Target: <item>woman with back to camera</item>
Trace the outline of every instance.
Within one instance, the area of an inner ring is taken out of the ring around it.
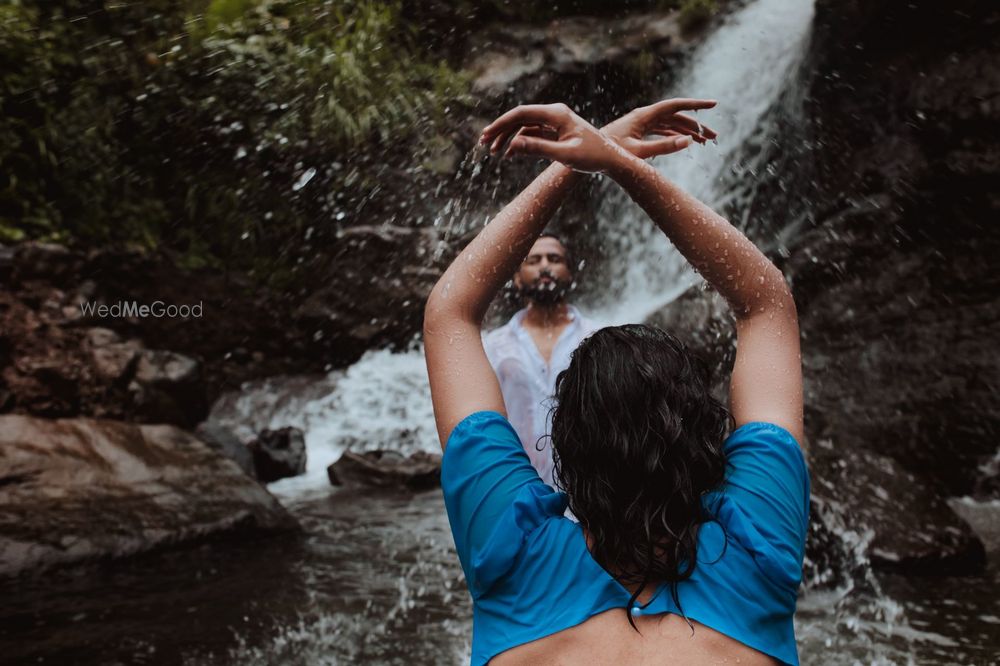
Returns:
[[[427,300],[424,327],[425,350],[438,433],[443,446],[442,488],[456,546],[474,604],[472,664],[483,664],[798,664],[793,622],[808,520],[809,479],[802,451],[802,397],[798,326],[794,302],[782,274],[738,229],[662,176],[642,158],[674,152],[712,135],[681,111],[714,107],[713,101],[679,99],[639,108],[599,131],[564,105],[519,106],[486,127],[480,141],[496,149],[509,141],[508,153],[542,157],[555,162],[486,226],[452,263]],[[501,391],[481,345],[480,324],[490,302],[538,236],[573,170],[604,173],[627,191],[706,280],[725,297],[735,314],[738,344],[730,385],[730,412],[710,395],[711,380],[703,364],[667,333],[641,325],[603,328],[582,342],[557,384],[551,439],[560,493],[541,482],[505,416]],[[563,517],[567,504],[580,524]]]

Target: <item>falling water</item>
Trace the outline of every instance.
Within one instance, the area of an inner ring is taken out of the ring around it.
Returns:
[[[717,108],[699,113],[699,120],[719,133],[717,143],[694,145],[680,153],[655,159],[656,167],[682,189],[719,211],[731,200],[732,169],[750,141],[758,141],[770,131],[769,116],[806,53],[814,11],[813,0],[759,0],[727,18],[724,24],[702,43],[665,97],[689,97],[718,100]],[[612,242],[622,253],[623,278],[610,290],[600,317],[612,324],[642,321],[693,285],[697,278],[684,259],[649,221],[648,217],[615,186],[605,186],[599,216],[618,232]]]

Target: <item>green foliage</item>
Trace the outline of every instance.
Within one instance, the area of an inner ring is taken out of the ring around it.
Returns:
[[[264,274],[287,274],[288,248],[299,245],[304,227],[329,218],[348,177],[362,183],[370,176],[329,168],[359,150],[408,137],[417,126],[432,130],[444,120],[446,106],[464,101],[469,81],[420,49],[397,4],[355,0],[304,2],[297,0],[150,0],[137,4],[112,0],[35,0],[0,6],[0,106],[0,242],[32,238],[165,249],[179,254],[184,265],[248,266]],[[300,191],[292,186],[312,167],[318,174],[311,189]]]
[[[216,29],[221,24],[228,24],[236,21],[254,9],[258,4],[258,0],[211,0],[204,13],[204,20],[210,31]]]
[[[682,29],[687,30],[693,30],[706,24],[716,10],[716,4],[715,0],[682,0],[680,7],[680,15],[679,19]]]

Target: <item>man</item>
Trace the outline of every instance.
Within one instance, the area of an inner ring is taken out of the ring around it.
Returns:
[[[507,324],[484,335],[483,343],[488,358],[498,378],[509,419],[532,463],[545,483],[554,487],[551,448],[548,441],[549,429],[549,412],[558,374],[568,367],[571,355],[582,340],[596,329],[594,323],[583,317],[577,309],[565,300],[574,281],[566,246],[553,234],[545,232],[535,242],[513,278],[514,284],[526,306],[515,314]]]

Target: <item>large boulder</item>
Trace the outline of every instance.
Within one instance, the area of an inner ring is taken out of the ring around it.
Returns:
[[[328,477],[332,485],[341,486],[369,486],[407,488],[413,490],[432,488],[440,484],[441,456],[419,450],[408,457],[394,451],[373,450],[362,453],[347,451],[334,463],[327,468]]]
[[[174,352],[157,350],[144,350],[139,356],[134,375],[129,386],[138,413],[145,421],[173,423],[193,427],[208,414],[208,405],[201,379],[200,365],[195,359]]]
[[[195,431],[196,436],[201,440],[213,448],[236,462],[244,472],[252,477],[257,479],[253,455],[250,450],[231,430],[220,424],[209,420],[198,425]]]
[[[477,95],[492,101],[541,98],[544,92],[563,85],[574,77],[603,69],[626,71],[646,59],[675,57],[698,38],[695,32],[687,30],[680,12],[667,10],[632,14],[622,17],[598,16],[579,16],[558,18],[545,24],[530,24],[507,21],[496,22],[471,38],[466,66],[472,77],[472,86]]]
[[[96,558],[119,557],[218,534],[253,533],[294,529],[297,523],[261,485],[242,472],[238,465],[186,432],[170,425],[136,425],[113,421],[84,419],[50,420],[18,415],[0,416],[0,576]]]
[[[970,527],[926,481],[905,470],[893,459],[865,450],[838,451],[834,440],[819,439],[811,451],[810,462],[814,500],[820,505],[840,512],[847,522],[845,526],[858,532],[871,534],[865,548],[868,560],[877,568],[905,573],[936,574],[964,573],[981,569],[985,564],[985,551],[982,543]]]

